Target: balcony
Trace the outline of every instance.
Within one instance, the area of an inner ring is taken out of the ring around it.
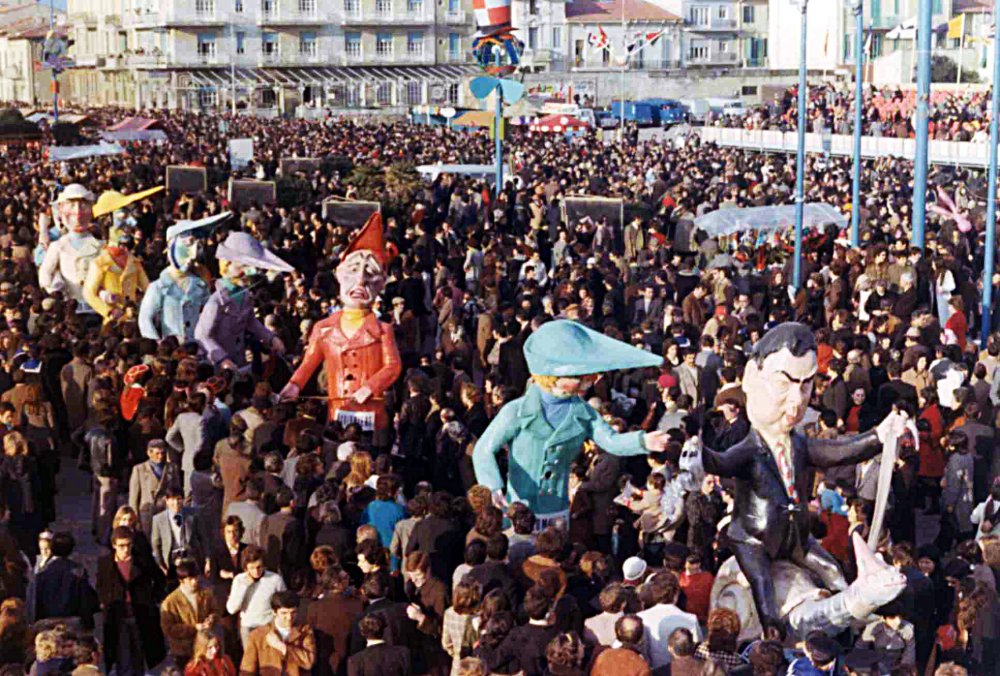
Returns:
[[[733,65],[739,62],[739,55],[734,52],[716,52],[706,56],[699,56],[691,55],[688,57],[687,64],[693,66]]]
[[[420,9],[414,10],[405,10],[364,12],[360,11],[344,13],[344,23],[348,25],[425,25],[434,23],[433,8],[425,6]]]
[[[316,52],[310,53],[296,52],[282,54],[278,53],[266,54],[261,54],[258,58],[257,67],[294,66],[312,66],[324,64],[325,60]]]
[[[69,23],[90,26],[96,26],[97,20],[95,13],[91,12],[77,12],[69,15]]]
[[[198,3],[197,7],[181,7],[170,5],[162,11],[150,10],[141,11],[133,10],[125,15],[125,24],[138,29],[144,28],[167,27],[196,27],[221,26],[227,23],[227,19],[223,12],[217,9],[214,3]]]
[[[873,30],[890,30],[901,24],[904,20],[903,17],[892,15],[882,15],[875,17],[871,17],[870,22],[870,28]]]
[[[462,10],[449,10],[446,11],[444,19],[446,24],[453,25],[465,25],[467,21],[466,11]]]
[[[257,25],[278,26],[313,25],[326,23],[327,19],[320,14],[314,4],[301,3],[293,7],[273,6],[267,11],[262,10],[257,21]]]
[[[679,60],[649,59],[643,59],[640,61],[633,61],[630,65],[630,70],[647,71],[655,71],[680,69],[682,65]]]
[[[685,27],[689,30],[696,32],[732,32],[737,30],[738,23],[736,19],[723,19],[712,17],[709,21],[696,23],[690,20],[685,22]]]
[[[147,54],[134,54],[128,55],[125,59],[125,63],[130,67],[139,69],[156,68],[161,68],[166,66],[168,62],[166,55],[149,53]]]

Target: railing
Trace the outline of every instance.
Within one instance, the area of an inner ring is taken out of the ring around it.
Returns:
[[[466,24],[466,14],[464,10],[452,10],[448,9],[445,14],[445,23],[450,24]]]
[[[321,16],[315,8],[311,10],[298,7],[291,8],[277,7],[273,7],[268,11],[262,10],[259,19],[259,23],[264,24],[271,24],[280,23],[284,24],[313,23],[324,23],[328,20]]]
[[[433,23],[433,9],[426,7],[414,11],[398,10],[390,12],[381,12],[377,11],[364,13],[360,11],[353,13],[344,12],[344,22],[351,24],[372,24],[379,25],[402,24],[428,24]]]
[[[687,64],[694,65],[732,64],[738,62],[739,56],[734,52],[717,52],[706,56],[689,56]]]
[[[649,59],[644,58],[640,61],[635,61],[630,64],[630,70],[648,71],[653,70],[668,70],[681,68],[682,64],[679,60]]]
[[[167,56],[162,54],[132,54],[128,56],[126,61],[129,66],[142,68],[145,67],[154,67],[166,65],[168,61]]]
[[[686,27],[696,31],[709,31],[724,30],[722,31],[735,30],[738,24],[737,19],[722,19],[713,17],[708,22],[695,22],[691,20],[685,21]]]
[[[870,28],[877,30],[888,30],[894,28],[902,23],[903,19],[898,16],[890,16],[882,15],[877,17],[872,17],[870,21]]]
[[[76,24],[95,25],[97,21],[95,12],[77,12],[69,15],[69,24]]]
[[[750,130],[716,127],[703,127],[698,130],[702,141],[715,143],[721,146],[768,152],[780,152],[794,154],[797,150],[797,133],[765,130]],[[929,161],[933,164],[984,167],[988,160],[988,143],[959,142],[931,140],[929,144]],[[915,155],[915,140],[906,138],[864,136],[862,140],[861,156],[865,158],[896,157],[912,160]],[[849,135],[806,133],[806,153],[821,154],[841,156],[853,156],[853,137]]]

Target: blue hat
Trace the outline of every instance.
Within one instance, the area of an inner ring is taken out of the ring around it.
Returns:
[[[166,233],[166,238],[168,242],[183,234],[202,229],[206,230],[213,227],[227,218],[231,216],[231,212],[227,211],[222,213],[197,220],[182,220],[167,228]]]
[[[249,234],[244,232],[230,232],[226,240],[217,247],[216,254],[219,259],[233,262],[266,270],[272,270],[280,272],[294,272],[293,267],[265,248],[262,244]]]
[[[625,369],[657,367],[662,364],[662,357],[611,338],[570,320],[555,320],[544,324],[526,340],[523,350],[529,370],[533,375],[542,375],[572,377]]]

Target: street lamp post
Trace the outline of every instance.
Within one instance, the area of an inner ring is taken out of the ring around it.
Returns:
[[[851,247],[858,248],[860,241],[860,191],[862,158],[861,153],[861,143],[863,119],[864,90],[863,83],[863,34],[864,30],[863,11],[863,0],[850,0],[851,8],[855,18],[855,36],[854,45],[855,67],[855,101],[853,139],[852,198],[851,230],[850,235]]]
[[[1000,116],[1000,92],[997,85],[1000,81],[1000,40],[994,39],[993,45],[994,55],[990,125],[990,136],[987,207],[984,258],[982,306],[981,348],[985,349],[986,343],[991,327],[991,312],[993,289],[993,278],[996,253],[996,213],[998,158],[998,135],[998,116]],[[1000,16],[1000,0],[995,0],[994,17]]]
[[[793,286],[796,291],[801,288],[801,264],[804,210],[804,199],[805,144],[807,97],[807,16],[808,0],[797,0],[801,13],[798,95],[798,114],[796,170],[795,214],[794,256],[793,269]]]
[[[917,39],[917,55],[918,65],[917,82],[916,141],[914,168],[914,188],[911,245],[923,249],[926,211],[926,201],[929,133],[928,126],[931,68],[931,41],[932,13],[931,0],[920,0],[918,12]]]

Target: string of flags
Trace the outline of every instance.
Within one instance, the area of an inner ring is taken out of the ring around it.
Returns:
[[[648,32],[636,32],[625,36],[623,43],[625,54],[624,59],[626,63],[634,56],[647,46],[654,45],[663,34],[663,30]],[[588,32],[587,41],[590,48],[599,51],[606,51],[613,56],[615,51],[606,33],[602,27],[598,26],[596,30]]]

